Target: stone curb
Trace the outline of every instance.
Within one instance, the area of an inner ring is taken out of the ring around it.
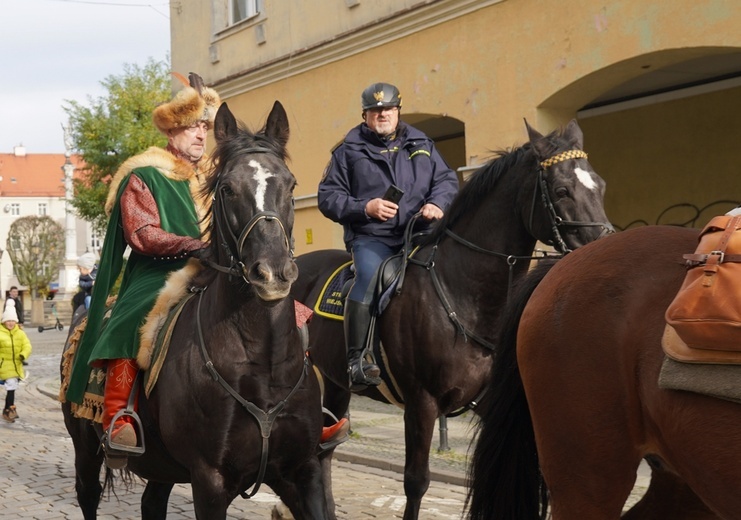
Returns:
[[[335,460],[362,465],[378,469],[391,471],[403,476],[404,472],[404,464],[381,458],[367,456],[351,453],[338,447],[335,451],[333,457]],[[430,468],[430,479],[433,481],[461,486],[465,486],[467,481],[465,474],[454,472],[447,472]]]
[[[404,473],[404,464],[390,460],[377,457],[373,457],[352,453],[348,449],[343,449],[341,445],[334,452],[333,458],[339,461],[362,465],[378,469],[391,471],[403,475]],[[448,472],[430,468],[430,479],[434,481],[444,483],[461,486],[466,486],[466,475],[458,472]],[[40,393],[57,401],[58,399],[60,381],[55,378],[45,378],[37,380],[34,384],[36,388]]]

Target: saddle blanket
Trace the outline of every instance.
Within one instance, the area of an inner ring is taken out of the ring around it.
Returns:
[[[715,359],[712,355],[701,359],[694,358],[690,355],[692,350],[684,343],[671,326],[667,325],[662,340],[662,346],[666,355],[661,368],[658,384],[661,389],[684,390],[734,402],[741,403],[741,364],[728,364],[727,360],[719,358]]]
[[[75,417],[91,420],[98,423],[102,423],[103,408],[106,371],[105,367],[93,367],[90,373],[87,386],[81,404],[71,403],[71,411]],[[66,402],[66,396],[77,347],[87,324],[87,318],[83,318],[67,341],[62,356],[61,383],[58,399],[62,403]]]
[[[354,278],[354,272],[352,269],[352,262],[350,261],[342,265],[333,272],[330,276],[322,289],[314,307],[315,313],[326,318],[337,320],[343,320],[344,310],[342,295],[342,290],[347,281]]]
[[[663,389],[683,390],[697,393],[734,402],[741,404],[741,367],[737,365],[721,365],[690,363],[684,363],[665,357],[659,376],[659,387]]]

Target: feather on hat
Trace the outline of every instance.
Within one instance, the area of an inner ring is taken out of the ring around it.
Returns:
[[[155,107],[153,114],[153,121],[158,130],[164,134],[173,129],[188,127],[199,121],[206,121],[209,128],[212,128],[215,116],[220,104],[220,97],[214,90],[205,86],[201,77],[197,74],[190,72],[188,82],[180,73],[173,73],[186,87],[177,93],[172,100]]]

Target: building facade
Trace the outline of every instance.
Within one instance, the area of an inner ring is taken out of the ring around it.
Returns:
[[[101,245],[89,223],[76,217],[67,201],[71,198],[72,178],[82,162],[77,156],[68,157],[64,154],[27,154],[23,146],[16,146],[12,154],[0,154],[0,248],[4,252],[7,247],[8,232],[12,223],[20,217],[48,215],[65,229],[65,252],[63,265],[51,266],[59,274],[52,282],[51,288],[59,299],[68,299],[77,292],[78,276],[76,261],[79,256],[87,251],[92,251],[97,255]],[[0,293],[3,299],[11,286],[18,286],[28,304],[26,308],[30,310],[30,297],[25,286],[19,283],[9,254],[0,254]]]
[[[699,226],[741,201],[739,175],[741,125],[741,3],[736,0],[622,0],[607,2],[590,0],[356,0],[179,0],[171,2],[172,66],[178,72],[196,71],[221,94],[237,117],[253,128],[262,122],[276,98],[286,107],[291,125],[291,167],[298,179],[295,235],[297,253],[324,248],[343,248],[341,228],[325,219],[316,208],[316,188],[331,152],[349,129],[361,121],[360,92],[372,82],[385,81],[399,86],[403,100],[402,118],[433,137],[445,158],[462,175],[491,158],[492,151],[520,145],[527,139],[523,118],[543,133],[553,130],[576,118],[584,132],[589,161],[607,182],[606,207],[608,216],[619,229],[654,223]]]

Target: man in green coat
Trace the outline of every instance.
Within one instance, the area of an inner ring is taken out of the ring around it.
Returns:
[[[112,419],[127,404],[137,369],[135,358],[139,348],[140,329],[169,273],[184,266],[189,255],[206,246],[201,240],[200,220],[206,209],[198,196],[205,177],[205,152],[207,132],[212,126],[220,101],[218,94],[205,86],[198,75],[190,74],[190,85],[179,92],[172,100],[157,107],[153,113],[154,124],[169,139],[166,149],[153,147],[123,163],[112,180],[106,204],[109,221],[84,335],[79,343],[66,395],[66,399],[81,406],[92,366],[107,366],[102,424],[109,440],[124,448],[137,448],[137,433],[129,416],[123,416],[111,426]],[[106,326],[102,326],[108,297],[123,267],[126,248],[131,250],[123,276],[116,303]],[[125,466],[128,458],[108,456],[107,464],[115,469]]]

